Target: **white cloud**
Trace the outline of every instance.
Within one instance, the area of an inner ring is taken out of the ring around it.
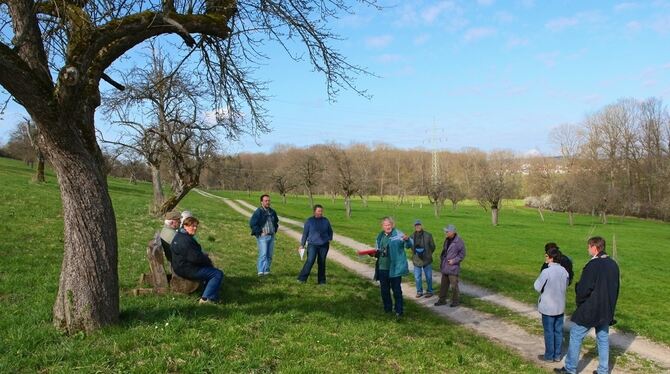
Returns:
[[[512,37],[507,40],[506,45],[507,48],[514,48],[518,47],[525,46],[527,45],[529,41],[527,38],[516,37]]]
[[[545,64],[545,66],[550,67],[550,68],[555,66],[558,58],[560,55],[560,53],[556,51],[552,52],[544,53],[537,55],[537,59],[541,61],[541,62]]]
[[[368,47],[375,48],[383,48],[389,45],[393,40],[393,36],[389,35],[382,35],[378,36],[375,36],[369,37],[365,39],[365,43]]]
[[[471,28],[466,30],[465,34],[463,38],[465,42],[471,42],[475,41],[492,36],[496,34],[496,30],[494,28],[481,27],[477,28]]]
[[[626,30],[630,31],[631,32],[636,32],[641,30],[642,29],[642,25],[640,22],[636,21],[631,21],[626,24]]]
[[[508,23],[513,22],[516,18],[512,13],[505,11],[500,11],[495,13],[494,17],[498,22],[503,23]]]
[[[653,23],[652,22],[651,28],[658,33],[664,35],[666,35],[670,33],[670,15],[666,15],[658,17]]]
[[[434,22],[440,15],[446,11],[455,9],[455,4],[450,1],[442,1],[426,8],[421,12],[421,16],[424,21],[430,24]]]
[[[417,36],[413,39],[413,43],[416,45],[422,45],[426,43],[430,39],[430,35],[425,33],[424,33]]]
[[[551,31],[560,31],[573,26],[577,25],[580,21],[575,17],[563,17],[555,19],[548,21],[544,26]]]
[[[525,94],[530,89],[526,86],[522,86],[518,85],[519,86],[511,86],[506,88],[504,92],[506,96],[515,96]]]
[[[635,9],[641,6],[639,4],[635,2],[623,2],[618,4],[617,3],[614,7],[614,11],[621,12]]]

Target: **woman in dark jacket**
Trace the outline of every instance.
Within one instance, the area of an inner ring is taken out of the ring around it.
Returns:
[[[202,250],[201,246],[194,238],[199,222],[195,217],[187,217],[184,221],[183,228],[178,231],[172,241],[171,246],[173,271],[178,275],[184,278],[202,281],[204,286],[204,290],[199,303],[218,302],[219,298],[219,290],[224,275],[222,271],[214,267],[211,260]]]

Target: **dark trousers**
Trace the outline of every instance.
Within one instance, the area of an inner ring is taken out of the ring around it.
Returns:
[[[401,277],[389,277],[389,270],[378,270],[378,279],[380,283],[380,288],[383,305],[385,312],[392,312],[392,307],[391,290],[393,293],[393,297],[395,301],[395,313],[401,315],[403,314],[403,301],[401,285]]]
[[[450,275],[442,274],[441,278],[441,282],[439,294],[439,300],[444,302],[447,298],[448,289],[451,285],[452,291],[452,296],[451,303],[455,304],[459,304],[459,296],[458,275]]]
[[[299,281],[305,282],[310,274],[312,268],[314,264],[315,260],[317,260],[318,272],[318,284],[326,284],[326,259],[329,248],[329,243],[321,245],[308,245],[307,251],[308,251],[307,259],[301,271],[298,276]]]

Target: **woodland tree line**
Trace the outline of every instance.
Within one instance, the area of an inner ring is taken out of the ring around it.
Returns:
[[[206,188],[250,191],[268,191],[278,194],[284,202],[290,194],[301,194],[310,197],[319,194],[344,197],[347,213],[351,215],[351,199],[359,199],[365,206],[370,195],[389,198],[400,204],[413,201],[416,196],[428,196],[437,216],[445,203],[455,208],[463,199],[474,199],[491,212],[493,225],[497,223],[497,213],[501,200],[509,198],[525,198],[526,204],[539,210],[541,216],[543,209],[568,212],[569,224],[575,212],[599,215],[605,224],[609,214],[627,215],[668,220],[670,216],[670,125],[667,108],[659,98],[643,100],[623,99],[585,116],[580,123],[559,125],[550,133],[551,140],[560,150],[560,156],[519,157],[508,151],[483,152],[475,148],[438,152],[438,174],[434,177],[432,152],[422,149],[400,149],[384,144],[353,144],[345,146],[337,144],[323,144],[302,148],[285,145],[275,147],[271,153],[243,153],[232,155],[213,153],[207,156],[199,176],[199,184]],[[105,155],[110,175],[137,180],[152,181],[152,164],[138,152],[117,152],[108,147]],[[30,141],[29,126],[22,122],[2,150],[8,155],[31,162],[38,161],[38,154]],[[164,182],[175,184],[177,178],[168,161],[158,162]]]

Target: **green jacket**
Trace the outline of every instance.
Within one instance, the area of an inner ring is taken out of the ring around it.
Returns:
[[[398,238],[403,235],[394,228],[390,235],[392,239],[389,245],[388,255],[390,262],[389,277],[400,277],[409,273],[405,248],[411,248],[410,240],[404,241]],[[376,255],[378,260],[375,266],[375,274],[374,279],[378,280],[378,265],[380,253],[382,237],[386,234],[382,231],[378,235],[376,241],[376,247],[378,251]]]

